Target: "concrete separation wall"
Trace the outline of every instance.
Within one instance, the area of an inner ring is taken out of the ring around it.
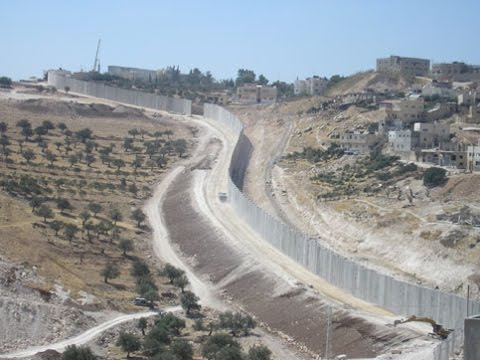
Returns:
[[[470,317],[465,320],[465,333],[464,356],[464,360],[476,360],[480,359],[480,315]]]
[[[59,89],[64,89],[67,85],[72,92],[110,100],[117,102],[176,113],[187,115],[191,115],[191,109],[192,105],[190,100],[162,96],[155,94],[138,91],[130,90],[109,86],[102,83],[78,80],[55,71],[48,71],[48,85],[54,86]]]
[[[450,355],[463,344],[463,321],[467,314],[467,300],[462,297],[398,280],[378,272],[332,251],[321,243],[321,239],[313,239],[296,229],[288,226],[274,218],[247,198],[241,190],[244,176],[239,174],[247,168],[238,155],[248,153],[252,149],[240,149],[248,145],[247,141],[238,141],[230,164],[229,191],[229,199],[237,213],[242,218],[264,239],[313,273],[318,275],[327,280],[332,284],[367,302],[379,305],[399,315],[414,315],[424,317],[429,317],[448,328],[456,329],[448,339],[440,343],[434,350],[434,360],[447,360]],[[239,140],[243,137],[243,127],[239,119],[226,110],[216,105],[204,104],[204,116],[222,123],[230,128]],[[469,307],[471,313],[480,313],[480,303],[471,301]]]

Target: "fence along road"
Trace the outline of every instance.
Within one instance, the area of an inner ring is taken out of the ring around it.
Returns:
[[[467,300],[459,296],[401,281],[368,268],[333,251],[322,245],[320,240],[312,239],[297,229],[288,226],[274,218],[247,198],[240,189],[242,188],[245,168],[245,160],[234,155],[249,152],[240,148],[245,145],[246,141],[238,141],[229,167],[229,198],[237,214],[249,224],[265,240],[313,273],[322,277],[335,286],[344,290],[360,299],[383,307],[397,314],[429,317],[449,328],[455,329],[448,339],[439,343],[434,350],[434,360],[446,360],[463,342],[463,321],[467,314]],[[230,128],[238,139],[243,136],[243,127],[239,119],[223,108],[213,104],[204,104],[204,117],[220,122]],[[470,313],[480,313],[480,303],[471,300],[469,304]]]
[[[155,94],[109,86],[102,83],[75,79],[57,71],[48,71],[48,85],[54,86],[59,89],[63,89],[68,86],[72,92],[109,100],[121,103],[129,104],[141,107],[149,108],[171,112],[186,115],[191,115],[191,101],[186,99],[174,98],[162,96]]]

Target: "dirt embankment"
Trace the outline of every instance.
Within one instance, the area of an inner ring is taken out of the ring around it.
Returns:
[[[15,264],[0,258],[0,315],[0,353],[20,348],[26,348],[34,345],[47,344],[55,340],[68,337],[82,330],[93,326],[97,321],[78,307],[72,307],[73,303],[62,296],[62,289],[58,287],[58,293],[45,290],[45,284],[42,278],[37,275],[36,268],[23,264]]]
[[[18,109],[35,113],[40,113],[58,116],[77,117],[81,116],[86,117],[111,117],[124,118],[129,117],[142,118],[146,118],[143,112],[135,108],[118,105],[116,107],[100,103],[81,103],[72,101],[70,102],[45,99],[29,99],[19,102],[17,106]]]
[[[327,202],[316,200],[318,195],[326,190],[311,180],[313,176],[334,171],[341,172],[344,167],[352,167],[360,160],[361,156],[345,156],[336,161],[313,164],[306,161],[283,163],[276,161],[271,180],[264,176],[262,168],[254,164],[267,164],[272,152],[265,150],[275,148],[279,142],[279,134],[286,131],[286,126],[280,121],[295,112],[295,102],[268,107],[252,107],[236,112],[247,126],[247,133],[254,147],[251,164],[246,180],[248,195],[267,210],[282,215],[289,221],[313,236],[319,236],[340,252],[390,274],[412,281],[465,295],[467,284],[471,284],[471,291],[477,292],[478,257],[480,253],[478,228],[467,223],[476,220],[478,191],[475,190],[479,175],[451,174],[449,181],[445,186],[430,190],[423,186],[422,180],[413,175],[399,178],[398,182],[392,186],[381,188],[382,181],[356,184],[361,187],[380,187],[375,196],[363,193]],[[381,111],[369,111],[351,107],[347,110],[334,114],[323,112],[312,115],[293,116],[294,129],[284,152],[299,151],[308,146],[321,148],[333,132],[359,128],[366,129],[368,125],[382,116]],[[455,222],[461,214],[466,215],[460,224]],[[271,188],[266,187],[259,179],[272,183]],[[410,192],[414,196],[411,204],[406,197]],[[304,99],[298,101],[299,106],[304,109]]]
[[[211,225],[210,221],[200,213],[191,194],[191,188],[198,188],[209,170],[190,169],[183,172],[169,189],[162,207],[171,240],[194,269],[196,273],[209,280],[225,300],[235,303],[254,315],[271,331],[280,335],[288,342],[295,343],[299,349],[319,354],[324,354],[326,341],[329,303],[322,300],[319,296],[302,284],[292,284],[285,279],[272,273],[253,257],[237,248],[226,239],[219,229]],[[345,353],[352,357],[372,357],[413,335],[395,331],[391,328],[383,325],[373,325],[334,306],[334,313],[331,325],[334,340],[333,345],[333,353]]]

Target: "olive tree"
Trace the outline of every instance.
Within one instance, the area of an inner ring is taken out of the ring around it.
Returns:
[[[107,263],[103,269],[102,268],[101,275],[103,276],[105,284],[106,283],[108,283],[108,280],[111,279],[117,278],[120,274],[119,268],[113,263]]]

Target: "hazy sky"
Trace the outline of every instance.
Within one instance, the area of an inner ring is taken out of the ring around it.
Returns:
[[[313,75],[330,76],[337,73],[343,75],[374,68],[376,58],[393,54],[426,58],[436,62],[457,61],[480,64],[480,0],[265,0],[230,0],[216,1],[188,0],[150,1],[64,0],[60,1],[38,0],[0,0],[1,27],[0,36],[0,74],[17,79],[41,75],[44,69],[61,67],[71,70],[90,70],[93,65],[98,38],[102,39],[100,54],[102,71],[106,71],[109,64],[155,69],[178,64],[183,73],[196,66],[203,71],[210,70],[217,79],[235,77],[238,68],[248,68],[273,80],[293,81],[297,76],[301,78]]]

